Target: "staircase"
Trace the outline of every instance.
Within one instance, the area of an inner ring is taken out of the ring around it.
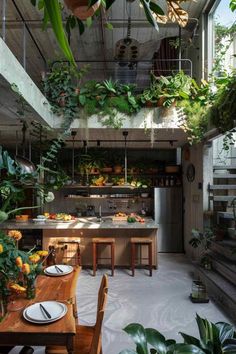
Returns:
[[[233,322],[236,322],[236,239],[230,239],[227,234],[222,241],[215,241],[211,243],[209,255],[213,269],[207,270],[199,266],[196,267],[196,275],[206,284],[209,296],[222,306],[232,318]],[[221,225],[225,225],[226,229],[231,226],[233,218],[233,212],[229,208],[230,204],[235,197],[236,199],[236,165],[231,165],[227,166],[213,166],[213,184],[208,186],[209,196],[209,204],[214,212],[214,223]]]

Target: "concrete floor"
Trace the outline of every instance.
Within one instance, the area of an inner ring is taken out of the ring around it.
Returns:
[[[163,334],[168,338],[182,340],[178,332],[181,331],[198,337],[198,331],[195,319],[196,312],[203,317],[208,319],[213,322],[222,321],[231,322],[230,318],[219,308],[211,301],[207,304],[193,304],[189,299],[189,295],[191,291],[192,275],[192,268],[184,255],[174,254],[159,254],[159,269],[155,271],[152,278],[148,276],[148,272],[143,269],[137,270],[134,278],[129,275],[129,270],[115,270],[115,277],[109,277],[109,296],[106,311],[103,330],[103,354],[118,354],[122,349],[135,347],[126,333],[121,330],[130,322],[136,322],[140,323],[145,327],[153,327]],[[92,277],[89,270],[83,270],[79,278],[77,292],[80,324],[93,324],[95,320],[97,293],[102,275],[105,271],[99,270],[96,277]],[[44,350],[41,348],[35,348],[35,354],[43,354]],[[15,354],[19,353],[19,349],[14,348],[10,354]]]

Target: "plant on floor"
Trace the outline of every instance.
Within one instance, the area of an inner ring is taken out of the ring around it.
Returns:
[[[185,354],[183,353],[189,354],[193,353],[198,354],[227,354],[236,352],[236,334],[232,325],[222,322],[213,323],[196,315],[196,319],[199,331],[200,339],[194,337],[181,332],[180,333],[184,341],[183,343],[176,343],[176,341],[172,339],[167,339],[159,332],[155,329],[151,328],[145,328],[140,324],[134,323],[130,324],[123,329],[133,340],[136,346],[136,350],[130,349],[125,349],[118,354]]]
[[[191,233],[192,237],[189,241],[189,244],[194,248],[202,247],[202,251],[200,255],[200,261],[201,265],[207,269],[211,269],[211,262],[207,252],[211,246],[211,242],[215,239],[215,236],[212,230],[208,228],[207,228],[202,232],[200,232],[200,231],[196,229],[192,229]]]

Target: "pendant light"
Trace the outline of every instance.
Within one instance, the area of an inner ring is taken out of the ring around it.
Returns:
[[[124,153],[125,151],[124,160],[124,171],[125,175],[124,177],[125,181],[124,185],[127,185],[128,184],[127,179],[127,141],[128,131],[123,131],[123,135],[125,140],[125,149]]]
[[[72,184],[76,183],[75,182],[75,137],[77,133],[76,131],[71,131],[72,143],[72,174],[71,179],[72,177]]]
[[[123,185],[113,186],[113,188],[128,188],[133,189],[136,188],[129,183],[128,184],[127,177],[127,165],[128,167],[127,158],[127,143],[128,131],[123,131],[124,143],[124,183]]]

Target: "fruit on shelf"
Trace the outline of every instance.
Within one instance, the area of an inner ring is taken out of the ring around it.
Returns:
[[[63,213],[57,213],[53,214],[49,214],[48,219],[51,220],[66,221],[76,220],[75,219],[75,217],[69,214]]]

